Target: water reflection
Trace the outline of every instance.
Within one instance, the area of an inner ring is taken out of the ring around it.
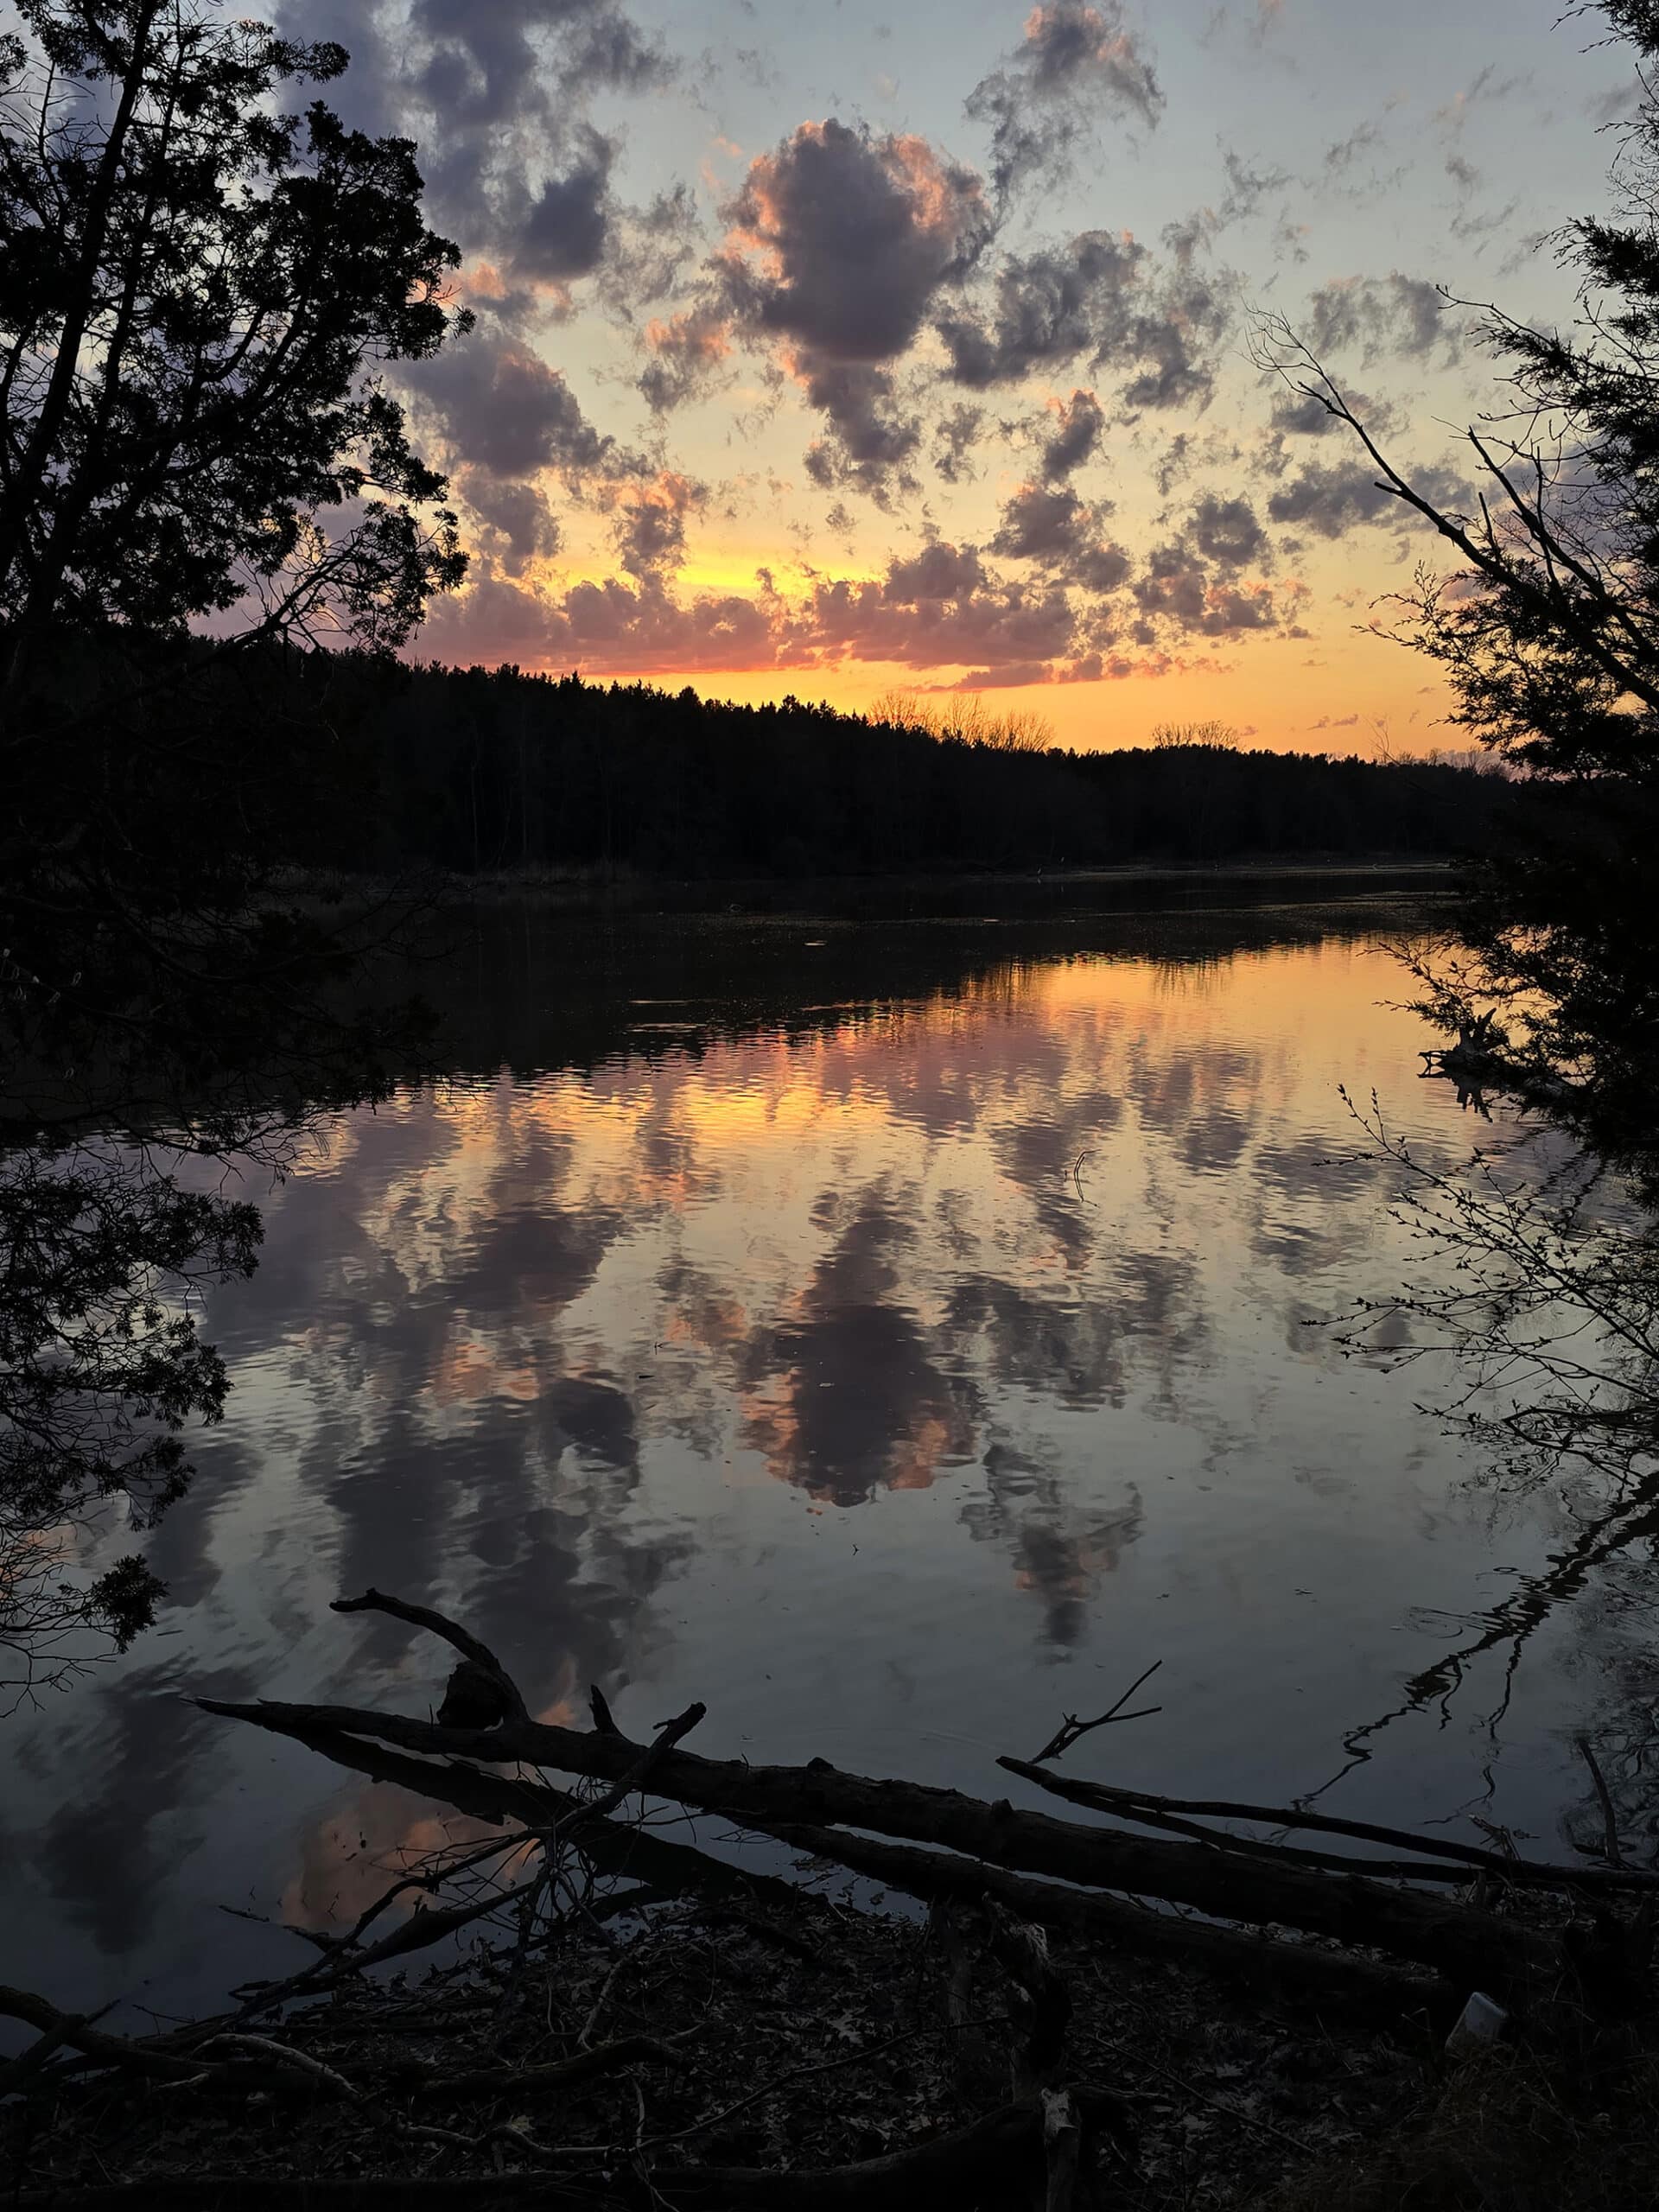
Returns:
[[[829,1755],[987,1787],[989,1753],[1042,1739],[1060,1706],[1162,1654],[1171,1683],[1158,1742],[1123,1749],[1159,1786],[1287,1795],[1328,1773],[1344,1734],[1436,1648],[1407,1608],[1459,1605],[1494,1563],[1491,1530],[1457,1498],[1458,1451],[1385,1375],[1342,1359],[1306,1322],[1395,1270],[1387,1163],[1357,1154],[1335,1087],[1390,1089],[1430,1153],[1461,1147],[1452,1099],[1414,1083],[1419,1024],[1383,1008],[1394,971],[1375,939],[1300,916],[1253,917],[1072,929],[1070,944],[819,931],[690,946],[613,933],[604,995],[580,964],[591,1066],[564,1065],[557,942],[512,940],[497,969],[456,969],[466,995],[455,1078],[341,1119],[270,1203],[261,1272],[213,1300],[208,1323],[236,1382],[227,1423],[200,1451],[201,1484],[153,1538],[171,1636],[12,1745],[16,1969],[72,2002],[156,1970],[169,1993],[270,1961],[255,1929],[200,1936],[207,1902],[288,1903],[315,1921],[358,1897],[363,1866],[431,1815],[398,1793],[340,1786],[299,1749],[229,1738],[178,1694],[436,1696],[442,1662],[385,1617],[330,1618],[328,1599],[371,1582],[468,1618],[501,1649],[539,1710],[563,1713],[592,1680],[644,1726],[673,1693],[709,1700],[708,1749]],[[1464,1795],[1463,1745],[1412,1741],[1414,1791]],[[1551,1788],[1546,1695],[1517,1788]],[[1547,1573],[1547,1530],[1507,1526],[1505,1558]],[[491,997],[513,996],[486,1050]],[[885,963],[909,988],[872,988]]]

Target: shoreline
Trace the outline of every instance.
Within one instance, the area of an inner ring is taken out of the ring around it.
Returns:
[[[1075,893],[1144,887],[1153,892],[1232,885],[1352,887],[1357,896],[1371,888],[1449,897],[1456,889],[1459,863],[1381,855],[1353,860],[1281,858],[1196,864],[1150,860],[1095,868],[847,874],[791,876],[696,876],[625,871],[509,869],[470,874],[431,871],[401,878],[291,872],[271,887],[276,900],[339,907],[375,901],[440,912],[513,905],[580,913],[799,914],[830,912],[902,919],[919,911],[952,919],[952,901],[969,900],[960,911],[976,918],[1020,918],[1021,914],[1062,911]],[[993,912],[999,895],[1015,910],[1006,916]],[[1052,895],[1054,909],[1040,904]]]

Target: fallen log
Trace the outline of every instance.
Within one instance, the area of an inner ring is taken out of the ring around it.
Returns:
[[[1448,1839],[1428,1839],[1389,1826],[1234,1801],[1188,1800],[1064,1776],[1036,1763],[1001,1755],[996,1764],[1065,1800],[1147,1825],[1167,1827],[1218,1846],[1286,1858],[1300,1863],[1404,1879],[1467,1882],[1477,1872],[1509,1882],[1555,1889],[1583,1888],[1659,1892],[1659,1874],[1622,1867],[1574,1867],[1510,1857],[1497,1851]],[[1244,1821],[1286,1830],[1301,1830],[1383,1844],[1421,1854],[1427,1864],[1365,1861],[1325,1853],[1301,1852],[1193,1825],[1194,1816]],[[1452,1866],[1436,1866],[1433,1860],[1454,1862]]]
[[[485,1822],[516,1820],[527,1829],[543,1827],[584,1808],[582,1801],[544,1783],[531,1783],[454,1762],[440,1765],[328,1729],[296,1726],[282,1731],[340,1766],[448,1804]],[[793,1885],[778,1878],[729,1865],[690,1845],[672,1840],[636,1825],[605,1818],[588,1821],[574,1838],[575,1847],[599,1871],[620,1878],[634,1878],[664,1892],[770,1897],[785,1903],[795,1897]],[[308,1972],[323,1973],[339,1961],[333,1954]]]
[[[1160,1913],[1125,1899],[1037,1880],[963,1858],[803,1824],[775,1824],[765,1832],[806,1854],[831,1859],[925,1902],[979,1904],[993,1900],[1031,1923],[1143,1956],[1166,1958],[1289,2001],[1396,2017],[1419,2012],[1449,2025],[1467,1992],[1405,1966],[1303,1943],[1271,1939],[1172,1914]]]
[[[1147,1840],[971,1798],[956,1790],[844,1772],[819,1759],[798,1768],[709,1759],[675,1749],[658,1760],[651,1779],[652,1794],[766,1828],[792,1823],[848,1827],[950,1850],[991,1866],[1189,1906],[1224,1920],[1291,1926],[1409,1960],[1465,1986],[1488,1987],[1513,2007],[1546,1997],[1574,1978],[1563,1947],[1552,1935],[1455,1903],[1365,1878],[1250,1860],[1198,1844]],[[511,1720],[485,1732],[440,1728],[431,1723],[356,1708],[202,1699],[202,1709],[307,1741],[324,1738],[344,1764],[364,1765],[353,1744],[402,1748],[445,1764],[407,1763],[397,1778],[454,1804],[485,1795],[533,1827],[547,1823],[545,1785],[487,1775],[470,1761],[519,1762],[615,1780],[633,1767],[644,1748],[624,1737]]]

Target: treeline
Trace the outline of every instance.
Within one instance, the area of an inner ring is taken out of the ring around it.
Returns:
[[[330,688],[352,692],[358,807],[340,861],[380,869],[425,863],[469,874],[524,868],[709,877],[1104,866],[1134,860],[1211,863],[1261,855],[1449,857],[1485,849],[1506,794],[1502,784],[1459,767],[1177,745],[1093,753],[1011,748],[861,718],[789,697],[763,707],[702,701],[694,692],[429,665],[393,672],[334,668]]]

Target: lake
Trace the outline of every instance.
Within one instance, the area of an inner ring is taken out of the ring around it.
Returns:
[[[0,1974],[67,2004],[211,2007],[237,1979],[297,1965],[302,1947],[238,1911],[329,1923],[381,1887],[385,1854],[442,1834],[433,1808],[195,1710],[192,1693],[433,1705],[447,1669],[433,1640],[327,1607],[370,1584],[458,1614],[503,1653],[542,1716],[579,1719],[594,1681],[636,1733],[696,1698],[709,1707],[694,1749],[847,1765],[1004,1794],[995,1753],[1033,1754],[1066,1711],[1097,1712],[1154,1659],[1154,1716],[1087,1738],[1070,1767],[1161,1790],[1282,1801],[1322,1789],[1325,1809],[1408,1822],[1474,1809],[1554,1851],[1585,1789],[1569,1739],[1599,1694],[1592,1653],[1571,1603],[1542,1606],[1530,1636],[1434,1672],[1565,1541],[1555,1508],[1504,1497],[1428,1400],[1452,1377],[1344,1356],[1325,1323],[1422,1266],[1389,1210],[1396,1171],[1371,1151],[1338,1093],[1378,1096],[1427,1157],[1452,1161],[1489,1130],[1418,1071],[1425,1030],[1393,948],[1427,925],[1419,887],[1284,879],[1030,887],[988,917],[984,887],[789,912],[561,913],[507,904],[454,919],[422,982],[446,1012],[449,1077],[324,1124],[272,1191],[259,1273],[211,1298],[206,1320],[235,1382],[228,1418],[199,1440],[195,1486],[144,1542],[170,1593],[158,1625],[124,1657],[3,1725],[4,1943]]]

